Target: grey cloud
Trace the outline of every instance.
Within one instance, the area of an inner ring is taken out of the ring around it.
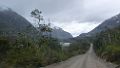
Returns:
[[[46,18],[50,18],[54,21],[70,21],[77,20],[81,22],[100,22],[114,15],[119,13],[120,11],[120,1],[118,0],[115,1],[111,0],[0,0],[0,4],[6,5],[25,17],[28,17],[30,12],[31,11],[36,8],[37,8],[43,11],[44,15]]]
[[[65,19],[65,18],[69,20],[73,18],[77,15],[78,15],[78,11],[80,15],[80,13],[81,13],[83,5],[83,0],[0,0],[0,5],[1,3],[3,4],[10,7],[14,10],[20,14],[25,16],[25,15],[29,14],[27,13],[29,12],[35,8],[37,8],[43,11],[45,16],[48,17],[55,18],[56,20],[59,19],[57,20],[61,19],[59,20]]]
[[[106,19],[107,19],[119,13],[120,11],[120,0],[0,0],[0,5],[2,4],[11,8],[15,11],[20,14],[26,18],[30,21],[32,22],[32,20],[30,16],[30,12],[34,9],[36,8],[40,9],[43,13],[43,16],[46,18],[50,18],[53,24],[58,24],[58,26],[63,28],[65,30],[71,33],[75,36],[79,35],[81,33],[87,32],[94,28],[95,27],[99,24]],[[77,28],[76,28],[76,25],[78,27],[80,28]],[[70,31],[73,30],[74,28],[74,31]],[[85,28],[88,27],[88,29]],[[90,22],[90,26],[89,24]],[[75,28],[77,29],[75,30],[76,29]]]

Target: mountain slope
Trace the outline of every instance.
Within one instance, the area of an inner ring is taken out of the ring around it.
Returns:
[[[106,20],[97,27],[91,31],[87,33],[82,33],[84,34],[79,35],[79,37],[83,37],[90,36],[88,37],[92,36],[96,36],[94,35],[101,33],[99,32],[105,31],[109,29],[113,29],[114,28],[119,27],[120,23],[120,14],[119,14],[115,16],[107,20]]]
[[[60,28],[53,28],[52,37],[57,38],[62,40],[65,39],[73,38],[73,36],[69,33]]]
[[[120,24],[120,14],[117,15],[105,21],[93,30],[90,32],[89,33],[93,34],[94,33],[98,33],[102,31],[106,31],[105,30],[114,28],[119,26]]]
[[[19,32],[23,32],[27,31],[28,27],[33,28],[31,29],[36,29],[29,23],[31,22],[29,22],[24,18],[15,12],[10,9],[6,9],[8,10],[4,10],[0,11],[0,34],[6,33],[7,34],[15,34]]]
[[[15,35],[20,32],[24,33],[22,32],[26,33],[26,31],[28,35],[29,34],[33,35],[33,32],[35,34],[33,31],[37,32],[36,28],[32,27],[34,26],[29,23],[31,22],[29,22],[24,18],[15,12],[13,11],[9,8],[2,8],[1,6],[0,11],[0,35],[4,34],[5,36],[5,34],[10,35]],[[52,33],[52,37],[60,39],[65,39],[72,38],[72,35],[69,33],[65,31],[60,28],[58,29],[54,28]]]

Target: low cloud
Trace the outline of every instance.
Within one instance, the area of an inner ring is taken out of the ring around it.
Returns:
[[[75,37],[82,33],[86,33],[90,31],[100,24],[101,23],[97,23],[93,22],[95,23],[91,22],[92,23],[88,22],[80,23],[77,21],[71,21],[73,22],[69,22],[69,25],[67,24],[68,22],[61,22],[63,23],[59,22],[54,22],[53,24],[62,28],[66,31],[67,31],[73,35]],[[60,23],[62,24],[59,24]]]

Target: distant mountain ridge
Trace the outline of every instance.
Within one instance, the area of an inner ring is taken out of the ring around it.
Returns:
[[[119,14],[115,16],[114,16],[109,19],[106,20],[97,27],[95,28],[91,31],[87,33],[80,34],[78,37],[84,37],[89,36],[87,37],[94,36],[99,33],[106,30],[115,28],[120,26],[120,14]]]
[[[69,33],[65,31],[61,28],[53,28],[52,35],[52,37],[60,39],[66,39],[73,38],[73,36]]]

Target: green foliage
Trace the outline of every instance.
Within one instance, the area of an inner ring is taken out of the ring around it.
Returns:
[[[11,47],[10,42],[4,37],[0,37],[0,61],[4,60],[2,58],[6,57],[6,53],[8,52]]]
[[[70,55],[72,56],[85,53],[89,48],[90,43],[86,41],[88,40],[85,39],[80,39],[74,42],[69,46],[68,51],[72,53]]]
[[[119,59],[120,55],[120,41],[119,43],[120,39],[120,28],[118,27],[119,28],[115,28],[110,30],[110,29],[106,31],[102,32],[101,33],[101,34],[97,36],[96,40],[94,42],[95,47],[94,48],[97,54],[101,57],[107,60],[108,61],[114,62],[119,64],[120,62],[120,57]]]
[[[68,47],[63,47],[57,39],[53,38],[48,34],[47,33],[52,31],[52,28],[50,27],[50,23],[48,24],[41,24],[41,20],[42,21],[44,20],[42,16],[41,15],[41,11],[40,11],[37,9],[35,9],[35,10],[31,12],[32,17],[33,17],[38,20],[38,32],[36,29],[36,31],[31,30],[30,26],[27,27],[30,29],[24,30],[26,31],[22,33],[18,33],[18,35],[13,37],[9,36],[8,37],[4,35],[6,37],[0,37],[0,68],[37,68],[48,65],[54,63],[62,61],[67,59],[72,56],[79,54],[84,53],[88,47],[88,44],[84,44],[86,43],[82,41],[79,41],[81,43],[77,43],[78,41],[77,42],[73,43]],[[29,32],[31,32],[34,34],[30,35],[29,35]],[[36,35],[34,32],[38,33]],[[35,35],[37,36],[34,36]],[[84,45],[86,46],[83,46]]]
[[[67,59],[65,52],[63,51],[61,46],[58,41],[59,40],[49,37],[42,37],[37,41],[39,42],[34,41],[31,37],[29,37],[24,34],[20,33],[17,38],[18,39],[13,40],[9,40],[6,36],[6,38],[0,38],[0,55],[1,53],[0,59],[1,59],[0,63],[0,67],[3,68],[20,68],[18,67],[25,68],[35,68],[48,65],[53,63],[62,61],[66,59]]]
[[[3,68],[21,68],[19,67],[24,68],[35,68],[44,66],[54,63],[63,61],[71,57],[76,55],[85,53],[88,48],[89,48],[89,44],[84,42],[81,40],[80,39],[78,44],[77,42],[79,41],[73,43],[69,46],[68,47],[64,47],[61,45],[60,44],[58,40],[54,38],[48,37],[50,36],[44,37],[46,36],[40,37],[38,37],[40,38],[34,41],[34,39],[32,37],[28,36],[23,33],[19,33],[17,37],[15,38],[17,39],[12,39],[8,37],[1,37],[0,40],[0,67]]]

